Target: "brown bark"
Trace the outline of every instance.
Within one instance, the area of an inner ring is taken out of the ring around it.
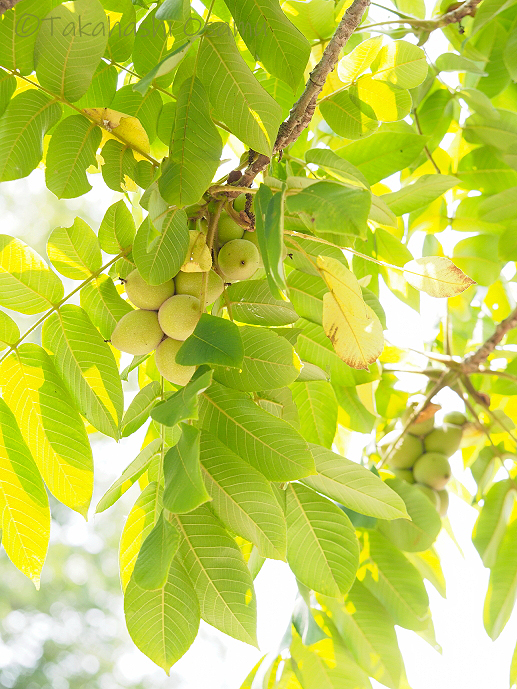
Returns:
[[[20,0],[0,0],[0,15],[4,13],[8,10],[13,8]]]

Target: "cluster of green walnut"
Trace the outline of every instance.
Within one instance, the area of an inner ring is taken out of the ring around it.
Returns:
[[[129,301],[136,309],[123,316],[117,324],[111,336],[111,344],[119,350],[137,356],[147,355],[156,349],[155,360],[158,371],[167,381],[180,386],[186,385],[195,371],[195,366],[184,366],[176,363],[176,354],[183,343],[193,332],[205,307],[214,303],[223,294],[224,284],[251,278],[263,266],[258,247],[256,233],[246,231],[224,211],[220,216],[217,228],[217,271],[213,268],[211,252],[206,242],[207,224],[204,219],[199,222],[196,230],[190,230],[190,243],[187,259],[176,276],[161,285],[151,286],[143,278],[137,270],[132,271],[124,281],[126,294]]]
[[[445,488],[452,475],[449,459],[460,447],[464,427],[468,420],[462,412],[451,412],[444,415],[443,426],[434,426],[434,415],[422,421],[411,424],[403,437],[397,440],[400,436],[400,430],[396,429],[384,436],[378,444],[380,452],[386,459],[386,466],[399,478],[416,485],[429,499],[442,517],[446,515],[449,502],[448,492]]]

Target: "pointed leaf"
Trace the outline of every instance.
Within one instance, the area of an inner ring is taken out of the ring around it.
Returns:
[[[123,413],[123,392],[117,366],[111,349],[93,325],[84,310],[74,305],[65,305],[46,320],[43,327],[42,340],[45,346],[54,356],[54,363],[71,396],[81,413],[96,428],[110,437],[117,437],[119,423]]]
[[[252,579],[239,548],[207,506],[203,505],[191,513],[175,516],[175,523],[182,536],[180,551],[183,563],[193,584],[199,600],[201,616],[204,620],[226,634],[252,645],[256,645],[256,600]]]
[[[134,582],[141,588],[148,590],[162,589],[166,583],[173,558],[179,548],[180,536],[176,528],[165,518],[163,509],[157,522],[141,546],[133,572]]]
[[[339,78],[345,85],[350,84],[369,67],[377,56],[382,46],[383,39],[382,35],[366,40],[362,42],[340,60],[338,64],[337,73]]]
[[[285,519],[268,481],[259,472],[242,460],[214,436],[202,430],[201,437],[201,451],[200,458],[206,487],[212,499],[211,507],[224,524],[233,532],[257,545],[261,555],[275,559],[285,559],[286,541],[286,528]]]
[[[437,298],[451,297],[461,293],[476,283],[448,259],[444,257],[431,256],[413,260],[404,265],[404,278],[415,288]]]
[[[217,436],[219,440],[239,456],[257,469],[269,479],[275,481],[287,481],[309,475],[315,471],[313,460],[306,443],[290,424],[267,413],[253,402],[246,394],[228,389],[217,383],[213,383],[211,387],[201,395],[199,415],[201,427]]]
[[[432,202],[460,182],[453,176],[433,174],[434,175],[423,175],[417,179],[417,181],[403,187],[398,191],[386,194],[381,197],[395,215],[400,216],[420,209],[427,206]]]
[[[300,421],[300,433],[309,442],[331,448],[337,428],[338,410],[338,404],[334,390],[328,381],[295,382],[291,387],[294,401],[298,409]]]
[[[0,311],[0,349],[4,349],[15,344],[20,338],[20,331],[18,326],[12,318],[2,311]]]
[[[182,365],[216,364],[232,367],[238,367],[242,365],[244,352],[243,344],[240,333],[241,329],[231,321],[209,314],[203,313],[193,333],[180,348],[176,356],[176,362]]]
[[[236,321],[253,325],[282,326],[291,324],[297,320],[298,316],[290,303],[284,299],[276,299],[272,294],[266,281],[250,280],[232,284],[226,289],[227,305]]]
[[[98,237],[102,250],[109,254],[117,254],[127,250],[132,245],[135,234],[135,225],[131,214],[123,199],[110,206],[106,212],[99,228]]]
[[[16,567],[39,587],[40,574],[46,556],[50,534],[50,513],[47,496],[41,476],[28,448],[25,443],[12,413],[4,401],[0,399],[0,525],[2,531],[2,544],[8,556]]]
[[[102,274],[98,277],[93,279],[81,289],[80,296],[80,305],[86,312],[93,323],[99,330],[105,340],[109,340],[118,321],[125,315],[133,310],[131,306],[120,296],[113,282],[107,274]]]
[[[353,583],[359,562],[359,548],[352,524],[346,514],[333,503],[306,487],[296,483],[290,483],[287,489],[287,535],[288,541],[287,556],[289,565],[298,579],[307,586],[315,591],[338,598],[347,592]]]
[[[172,209],[165,214],[160,231],[147,219],[140,225],[133,246],[133,257],[137,268],[146,282],[151,285],[159,285],[174,277],[178,273],[186,258],[189,247],[189,236],[186,213],[180,209]]]
[[[485,628],[492,640],[496,640],[503,630],[510,617],[515,604],[517,593],[517,521],[513,521],[508,527],[501,543],[495,562],[491,570],[490,579],[483,612],[483,619]]]
[[[96,235],[85,221],[77,217],[71,227],[59,227],[52,231],[48,240],[47,251],[50,260],[55,269],[67,278],[78,280],[84,280],[100,269],[102,265],[102,260],[100,248]]]
[[[506,479],[493,484],[484,497],[484,503],[473,530],[472,541],[483,561],[484,567],[493,567],[496,561],[498,551],[505,533],[513,508],[516,495],[515,483],[510,479]]]
[[[182,434],[178,442],[174,447],[170,448],[165,456],[163,469],[165,482],[165,487],[163,497],[163,504],[166,509],[175,514],[190,512],[211,499],[205,487],[202,475],[200,461],[200,433],[198,429],[186,424],[181,424]]]
[[[166,426],[172,427],[181,421],[198,418],[198,395],[210,386],[212,379],[212,372],[206,365],[198,369],[189,383],[172,395],[164,402],[157,405],[151,412],[151,417],[156,421]]]
[[[150,415],[151,409],[155,406],[155,402],[160,394],[160,385],[157,381],[153,381],[139,391],[124,414],[121,424],[121,437],[126,437],[131,435],[143,425]]]
[[[23,344],[0,365],[3,397],[15,415],[22,434],[51,493],[62,503],[86,516],[93,489],[93,460],[90,446],[84,425],[48,354],[37,344]]]
[[[428,69],[424,50],[419,47],[405,41],[394,41],[383,47],[377,57],[375,62],[372,66],[373,78],[389,82],[403,88],[412,89],[422,83],[427,75]]]

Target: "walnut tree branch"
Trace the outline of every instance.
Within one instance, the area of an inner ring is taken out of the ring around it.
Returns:
[[[13,8],[20,0],[0,0],[0,15]]]
[[[498,324],[492,336],[487,340],[472,354],[465,358],[462,367],[462,372],[468,374],[476,372],[480,366],[494,350],[508,332],[517,326],[517,307],[508,317]]]
[[[370,4],[370,0],[355,0],[346,11],[334,34],[325,49],[322,58],[310,74],[309,79],[301,96],[291,110],[288,118],[280,127],[272,153],[278,153],[295,141],[309,124],[316,108],[317,99],[325,84],[326,79],[336,66],[341,51],[359,25],[365,12]],[[237,186],[244,187],[249,187],[257,175],[265,169],[271,160],[267,155],[259,154],[254,159],[237,182]]]

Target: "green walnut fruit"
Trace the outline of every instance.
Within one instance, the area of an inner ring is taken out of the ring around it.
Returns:
[[[438,510],[441,517],[445,517],[447,513],[449,505],[449,494],[447,490],[443,489],[439,491],[438,490],[437,494],[439,498],[439,502],[440,502]]]
[[[395,477],[403,480],[410,484],[414,484],[415,480],[411,469],[404,469],[392,468],[391,470]]]
[[[433,430],[434,426],[434,417],[432,416],[424,421],[417,423],[413,423],[409,426],[408,431],[409,434],[420,437],[425,436]]]
[[[207,273],[187,273],[181,272],[175,277],[176,291],[177,295],[184,294],[193,296],[200,299],[200,297],[203,281]],[[221,277],[211,269],[208,273],[208,278],[206,292],[206,304],[211,304],[222,294],[224,287],[224,283]]]
[[[383,437],[379,443],[382,456],[388,456],[387,462],[390,467],[398,469],[410,469],[422,454],[424,450],[422,442],[419,438],[411,435],[406,435],[397,441],[400,434],[399,430],[394,430]],[[393,451],[388,455],[388,448],[396,441]]]
[[[260,252],[260,248],[258,243],[258,239],[257,232],[253,232],[245,231],[242,239],[250,242],[255,245],[259,254],[259,267],[263,267],[263,263],[262,258]]]
[[[260,255],[255,245],[249,241],[242,239],[235,239],[226,243],[219,252],[218,257],[219,267],[227,279],[231,282],[241,280],[245,280],[251,277],[259,267],[260,263]]]
[[[158,310],[165,300],[174,295],[175,291],[174,281],[172,279],[160,285],[152,286],[146,283],[136,268],[127,277],[125,284],[125,290],[129,299],[134,305],[140,309],[151,310]]]
[[[200,304],[199,299],[191,295],[186,295],[180,294],[169,298],[160,308],[158,315],[160,326],[165,334],[173,339],[184,341],[192,334],[200,318]]]
[[[174,384],[182,386],[186,385],[190,380],[196,369],[196,366],[184,366],[177,363],[176,358],[177,353],[183,343],[182,341],[178,341],[170,338],[165,338],[158,347],[155,354],[155,358],[156,366],[160,374],[168,381]]]
[[[462,412],[454,411],[445,414],[444,419],[444,423],[453,425],[462,426],[467,423],[467,418]]]
[[[434,428],[424,439],[425,452],[437,452],[443,454],[447,457],[450,457],[459,449],[462,436],[462,427],[453,425],[444,425],[446,426]]]
[[[163,338],[164,334],[160,326],[157,313],[149,310],[134,310],[123,316],[117,324],[111,336],[111,342],[114,347],[119,350],[137,356],[145,355],[155,350]]]
[[[416,462],[413,468],[413,472],[416,482],[424,484],[438,491],[444,489],[451,477],[451,468],[448,460],[446,456],[440,453],[434,452],[430,452],[422,455]]]
[[[246,195],[243,193],[238,196],[233,202],[233,206],[236,212],[244,211],[245,210],[246,202]]]
[[[223,211],[219,219],[217,231],[217,236],[219,245],[223,245],[232,240],[241,239],[244,231],[242,227],[237,224],[229,214]]]
[[[415,487],[416,487],[428,498],[438,512],[440,505],[440,500],[438,492],[432,488],[424,484],[419,483],[415,483]]]

